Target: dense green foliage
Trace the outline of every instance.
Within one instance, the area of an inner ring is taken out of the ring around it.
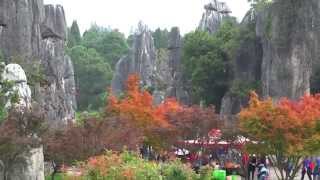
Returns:
[[[92,48],[96,50],[104,59],[104,61],[109,63],[112,67],[114,67],[116,63],[122,56],[128,52],[128,45],[124,36],[124,35],[116,30],[112,30],[94,25],[92,27],[83,34],[82,45],[88,48]]]
[[[228,88],[232,75],[231,61],[234,57],[234,55],[239,43],[237,38],[239,33],[238,27],[236,21],[233,19],[225,19],[217,33],[212,35],[206,32],[198,31],[193,32],[186,35],[184,40],[183,55],[183,59],[184,73],[187,79],[190,79],[192,86],[191,90],[196,104],[203,101],[207,104],[213,104],[219,109],[221,100]]]
[[[112,152],[108,152],[103,156],[99,156],[90,158],[87,164],[87,174],[86,179],[104,179],[108,180],[119,179],[132,179],[147,180],[151,179],[156,180],[199,180],[199,176],[190,168],[178,161],[170,161],[160,164],[160,163],[148,161],[143,159],[135,153],[128,152],[124,152],[119,154]]]
[[[84,33],[82,38],[76,21],[74,21],[70,29],[69,34],[68,48],[67,51],[73,61],[75,69],[75,75],[77,90],[77,103],[80,111],[87,110],[97,110],[103,106],[105,100],[107,87],[110,85],[113,73],[113,68],[119,59],[128,52],[128,45],[123,34],[115,30],[112,30],[94,25]]]
[[[97,109],[100,107],[102,107],[105,100],[106,92],[107,88],[110,84],[112,77],[112,70],[109,64],[105,62],[102,56],[94,49],[81,46],[76,46],[71,48],[69,53],[74,63],[76,84],[77,86],[77,98],[78,106],[79,110],[84,110]]]
[[[70,29],[68,29],[68,47],[71,48],[76,45],[80,44],[81,40],[81,35],[79,27],[77,21],[73,21],[72,25]]]
[[[168,46],[169,33],[167,29],[162,30],[159,28],[157,28],[152,34],[154,40],[154,44],[157,49],[165,48],[169,47]]]
[[[251,91],[260,89],[261,83],[260,81],[254,82],[247,82],[236,80],[235,81],[234,80],[230,89],[231,94],[234,96],[238,97],[243,98],[247,97],[250,92]]]

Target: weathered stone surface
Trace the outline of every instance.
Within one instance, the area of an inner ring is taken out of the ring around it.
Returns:
[[[150,31],[143,27],[138,30],[138,31],[134,38],[133,46],[129,54],[118,61],[112,83],[112,90],[114,94],[118,95],[122,93],[125,88],[125,84],[129,74],[137,73],[141,79],[141,86],[152,91],[152,94],[154,98],[154,103],[157,104],[161,103],[166,97],[174,97],[183,103],[188,102],[189,97],[183,86],[182,77],[181,58],[182,42],[179,30],[178,28],[173,28],[170,34],[169,41],[169,45],[167,49],[160,49],[156,50],[154,46],[154,42]]]
[[[2,80],[7,81],[13,82],[14,84],[10,93],[14,93],[16,92],[19,97],[19,102],[18,100],[17,106],[25,108],[30,108],[31,104],[31,91],[27,83],[27,78],[25,73],[21,66],[17,64],[10,64],[6,66],[5,65],[4,71],[1,77],[2,77]],[[7,108],[11,107],[11,102],[8,102],[6,106]]]
[[[73,67],[72,63],[69,57],[65,55],[64,50],[64,46],[65,42],[63,40],[54,38],[47,38],[42,41],[41,54],[42,59],[41,63],[44,67],[45,71],[44,71],[47,84],[40,87],[39,93],[41,94],[41,98],[39,100],[43,107],[49,121],[52,126],[58,126],[66,124],[71,120],[74,120],[74,113],[76,108],[75,95],[75,85]]]
[[[172,97],[174,97],[181,102],[185,104],[189,104],[190,102],[190,96],[185,86],[185,82],[183,78],[182,66],[181,61],[182,50],[183,44],[179,28],[175,27],[171,29],[169,36],[168,50],[169,52],[169,68],[171,79],[171,83],[169,87],[168,86],[167,96]]]
[[[199,25],[198,29],[212,33],[216,32],[220,26],[222,19],[227,16],[231,12],[225,3],[217,0],[211,0],[213,1],[204,6],[205,12],[204,14],[203,12],[202,18]]]
[[[43,70],[46,83],[38,83],[34,88],[36,89],[34,95],[35,99],[40,103],[44,112],[52,127],[64,124],[68,121],[74,119],[76,105],[75,100],[75,87],[72,62],[64,53],[64,47],[66,36],[66,24],[63,10],[61,6],[54,7],[49,5],[44,9],[43,0],[0,0],[0,49],[7,63],[14,62],[16,58],[23,61],[22,65],[28,66],[36,64],[40,64]],[[10,180],[44,180],[43,149],[40,147],[27,152],[21,156],[21,163],[15,165],[10,174]],[[31,102],[31,95],[25,75],[17,65],[10,65],[7,67],[8,73],[3,76],[15,81],[17,80],[16,88],[21,99],[19,104],[26,105]]]
[[[43,20],[44,16],[43,0],[19,0],[15,1],[7,0],[2,0],[0,3],[0,18],[2,22],[3,27],[0,36],[0,48],[2,52],[8,61],[14,56],[18,56],[25,60],[25,61],[30,62],[38,57],[39,53],[39,46],[41,38],[40,35],[40,24]]]
[[[35,148],[21,155],[20,156],[21,163],[16,163],[10,171],[9,175],[9,179],[12,180],[43,180],[45,179],[44,174],[44,162],[43,149],[44,148],[40,147],[39,148]],[[3,171],[2,173],[0,169],[0,180],[4,180],[3,177]]]
[[[256,22],[255,29],[257,38],[255,42],[244,42],[244,49],[240,48],[240,55],[243,54],[243,50],[247,49],[247,53],[241,56],[236,59],[236,66],[235,79],[243,83],[258,81],[260,79],[262,86],[262,92],[263,97],[270,97],[277,101],[282,97],[287,97],[291,99],[296,99],[310,91],[310,78],[313,70],[315,70],[319,61],[319,55],[320,29],[318,28],[320,23],[320,3],[316,0],[312,0],[307,3],[300,1],[293,1],[285,0],[281,1],[275,0],[274,3],[270,4],[265,8],[255,13],[253,18]],[[240,107],[246,104],[246,98],[237,98],[228,91],[222,102],[222,106],[221,115],[233,114],[238,112]],[[259,66],[259,57],[262,57],[261,66]],[[251,18],[245,18],[246,21]],[[241,62],[239,65],[237,62]]]
[[[261,79],[261,68],[263,52],[262,45],[260,39],[255,36],[255,20],[251,19],[246,16],[243,21],[241,25],[243,31],[247,33],[245,38],[242,38],[239,49],[237,51],[233,66],[234,68],[234,76],[232,84],[230,89],[225,95],[222,100],[221,105],[220,113],[222,116],[236,114],[240,112],[241,108],[246,106],[248,102],[248,92],[242,92],[240,91],[254,89],[259,90],[260,83]],[[250,37],[248,34],[251,34]]]
[[[23,61],[22,65],[24,69],[29,69],[24,67],[39,64],[44,73],[45,77],[46,83],[38,83],[33,87],[35,100],[38,101],[45,111],[48,120],[51,122],[50,125],[55,126],[59,124],[64,124],[68,121],[74,119],[76,105],[75,100],[75,89],[72,63],[69,58],[65,56],[64,47],[67,31],[64,11],[61,6],[51,6],[53,5],[44,6],[43,0],[0,0],[0,48],[7,63],[13,62],[17,59]]]
[[[44,180],[44,164],[43,149],[41,145],[40,147],[36,148],[31,148],[28,151],[18,155],[18,160],[9,171],[8,175],[10,180]],[[8,64],[4,69],[1,80],[6,81],[6,80],[14,83],[11,92],[15,92],[18,94],[19,100],[16,104],[12,107],[11,102],[7,102],[7,108],[15,108],[19,113],[24,113],[27,109],[31,109],[31,92],[29,87],[27,83],[27,78],[25,73],[21,66],[17,64]],[[3,173],[0,168],[0,180],[3,180]]]
[[[120,59],[116,65],[116,70],[112,82],[112,92],[118,95],[124,91],[125,87],[126,81],[129,75],[134,73],[140,75],[141,85],[144,87],[149,88],[154,87],[154,77],[156,56],[156,52],[151,32],[145,27],[140,27],[134,37],[133,47],[128,55]]]
[[[307,3],[302,1],[293,1],[285,0],[283,1],[276,1],[268,8],[261,12],[258,11],[256,32],[258,36],[262,39],[263,49],[262,77],[263,93],[265,97],[269,96],[276,100],[284,96],[295,99],[310,91],[310,78],[312,70],[312,63],[319,60],[318,48],[320,32],[319,25],[319,20],[320,4],[318,0],[311,0]]]
[[[2,75],[3,80],[13,81],[14,82],[18,83],[23,82],[27,83],[27,78],[25,73],[21,66],[17,64],[7,64],[9,65],[5,66],[4,71]]]
[[[62,6],[58,5],[56,7],[52,5],[46,5],[45,8],[45,17],[44,21],[41,26],[41,35],[43,39],[50,38],[48,37],[55,38],[59,38],[65,40],[67,36],[67,28],[66,23],[64,10]]]

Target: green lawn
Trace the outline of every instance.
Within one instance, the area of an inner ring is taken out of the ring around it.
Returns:
[[[54,180],[63,180],[63,175],[61,174],[56,174]],[[46,176],[45,180],[51,180],[51,176]]]

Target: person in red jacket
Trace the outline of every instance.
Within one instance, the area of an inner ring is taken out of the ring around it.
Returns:
[[[311,172],[313,172],[315,167],[315,161],[314,163],[313,158],[310,163],[310,168]]]

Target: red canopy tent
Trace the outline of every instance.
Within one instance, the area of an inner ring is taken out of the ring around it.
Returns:
[[[243,148],[243,145],[251,141],[249,139],[242,136],[238,136],[232,141],[223,140],[222,138],[222,134],[221,130],[217,129],[213,129],[208,133],[208,137],[206,138],[201,138],[193,140],[191,140],[177,141],[178,145],[183,145],[186,147],[197,147],[210,148],[208,149],[220,147],[227,148],[235,148],[239,149]]]

